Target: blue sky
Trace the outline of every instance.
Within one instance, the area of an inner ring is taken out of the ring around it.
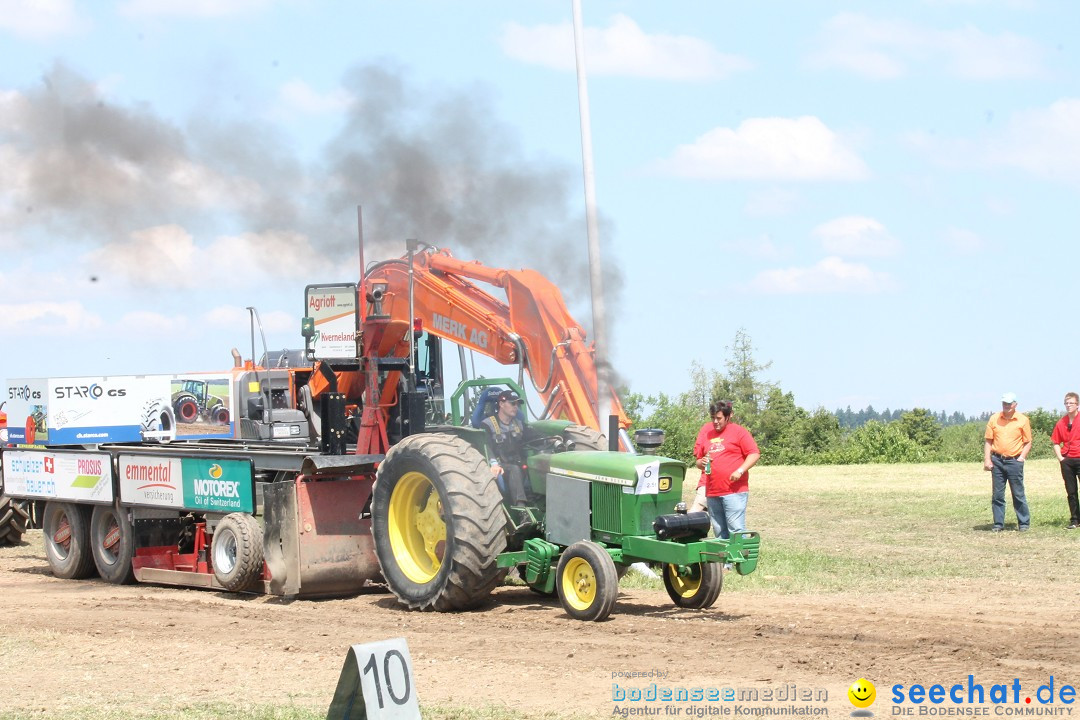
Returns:
[[[928,0],[908,2],[584,2],[585,43],[613,363],[632,389],[647,393],[683,391],[692,360],[719,369],[738,328],[745,327],[774,380],[806,407],[924,407],[973,413],[994,409],[1005,389],[1018,392],[1021,408],[1058,406],[1065,391],[1078,388],[1070,308],[1076,285],[1080,122],[1076,4],[1041,0]],[[298,347],[303,285],[356,278],[355,205],[363,204],[370,257],[400,255],[409,236],[493,265],[536,268],[561,283],[578,319],[588,325],[586,237],[570,2],[322,2],[299,0],[133,0],[97,3],[0,1],[0,334],[2,378],[214,370],[230,365],[229,347],[248,347],[246,305],[260,309],[271,347]]]

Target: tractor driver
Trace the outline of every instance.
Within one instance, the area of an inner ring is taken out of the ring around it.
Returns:
[[[491,461],[491,471],[504,495],[511,505],[526,505],[528,500],[525,488],[524,455],[523,449],[524,431],[523,423],[518,416],[521,399],[514,390],[505,390],[498,395],[496,413],[483,419],[481,425],[487,430],[493,451]]]

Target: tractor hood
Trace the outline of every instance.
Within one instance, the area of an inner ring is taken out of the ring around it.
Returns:
[[[667,477],[669,483],[681,486],[687,466],[680,461],[665,457],[606,451],[571,451],[548,455],[536,456],[530,465],[542,472],[553,472],[583,480],[629,487],[636,487],[639,479],[647,474],[651,466],[658,477]]]

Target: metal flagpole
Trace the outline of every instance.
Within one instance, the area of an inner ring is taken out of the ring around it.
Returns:
[[[580,0],[572,0],[575,49],[579,104],[587,226],[593,326],[594,356],[597,373],[597,420],[601,433],[607,430],[607,419],[610,412],[609,367],[607,356],[607,338],[604,308],[601,263],[597,223],[588,92],[585,68]]]

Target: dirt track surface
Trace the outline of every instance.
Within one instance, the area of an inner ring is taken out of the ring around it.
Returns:
[[[1080,584],[1036,580],[1037,595],[1026,580],[984,588],[978,583],[890,593],[777,596],[732,592],[740,578],[730,575],[717,606],[705,612],[674,609],[663,590],[624,590],[609,622],[583,623],[567,619],[556,600],[543,599],[522,587],[501,587],[487,609],[459,615],[402,611],[389,594],[377,593],[330,601],[295,601],[148,585],[114,586],[98,580],[68,581],[52,578],[42,551],[40,531],[31,531],[22,546],[0,548],[0,711],[54,711],[99,705],[144,709],[162,704],[207,702],[296,704],[324,710],[329,705],[349,644],[406,636],[413,658],[421,702],[468,706],[504,705],[528,712],[549,711],[611,717],[613,686],[646,688],[651,681],[670,686],[779,688],[794,683],[800,688],[827,688],[829,716],[849,716],[846,688],[862,675],[878,684],[877,716],[888,716],[888,687],[895,683],[963,683],[971,672],[986,686],[1018,677],[1033,689],[1054,674],[1059,683],[1080,684],[1080,626],[1076,606]],[[652,670],[670,673],[661,679],[613,679],[612,672]]]

